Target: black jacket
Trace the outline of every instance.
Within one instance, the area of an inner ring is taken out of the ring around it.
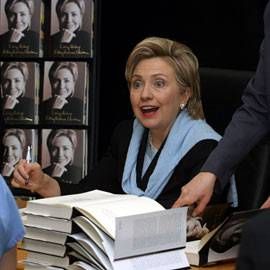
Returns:
[[[98,189],[115,193],[124,193],[121,186],[122,176],[130,140],[132,133],[132,121],[124,121],[116,128],[113,134],[109,148],[107,152],[94,169],[90,171],[88,175],[77,185],[67,185],[60,182],[60,186],[62,194],[69,194],[90,191],[88,190]],[[174,172],[164,189],[156,200],[168,209],[180,195],[181,187],[189,181],[193,176],[197,174],[201,167],[212,150],[216,146],[217,141],[208,139],[210,140],[204,140],[196,144],[180,161],[176,167]],[[226,201],[224,194],[215,194],[212,199],[212,202]]]

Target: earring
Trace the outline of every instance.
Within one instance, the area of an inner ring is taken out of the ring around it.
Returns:
[[[183,103],[180,104],[180,109],[183,110],[185,106],[185,104]]]

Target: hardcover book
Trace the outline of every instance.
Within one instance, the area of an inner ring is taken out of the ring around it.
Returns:
[[[86,62],[45,62],[42,97],[42,101],[40,105],[40,118],[42,123],[47,124],[70,125],[88,125],[88,102],[89,82],[88,66]]]
[[[17,1],[5,0],[1,0],[0,5],[0,55],[3,57],[19,57],[23,58],[40,57],[43,55],[42,40],[43,2],[39,0]]]
[[[224,221],[204,235],[201,239],[190,241],[187,242],[185,250],[190,265],[201,266],[206,265],[210,263],[215,263],[223,261],[236,259],[238,254],[239,245],[241,237],[241,233],[242,227],[247,220],[259,212],[264,210],[260,209],[253,209],[255,210],[250,210],[235,212],[233,212],[226,217]]]
[[[93,15],[94,9],[93,0],[69,1],[63,1],[51,0],[50,41],[48,42],[49,46],[49,55],[55,57],[87,58],[92,57],[93,22]]]
[[[1,132],[1,140],[2,144],[1,149],[1,173],[7,182],[11,189],[14,195],[25,195],[29,193],[23,189],[19,189],[17,188],[11,187],[10,181],[12,177],[13,172],[17,164],[22,158],[25,159],[27,155],[27,151],[30,151],[31,159],[33,162],[37,161],[38,147],[38,139],[37,130],[33,129],[29,129],[9,128],[11,129],[6,129]]]
[[[38,114],[39,92],[39,64],[34,62],[3,62],[1,65],[1,107],[4,123],[11,125],[17,125],[38,124]]]
[[[41,150],[41,165],[44,172],[58,181],[70,184],[76,184],[80,182],[84,177],[84,169],[87,165],[83,162],[87,160],[86,154],[87,154],[85,147],[87,139],[87,130],[69,129],[42,129],[42,133],[41,135],[42,139]]]

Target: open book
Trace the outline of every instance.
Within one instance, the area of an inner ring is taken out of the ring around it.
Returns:
[[[250,218],[259,212],[264,210],[260,209],[252,210],[233,212],[230,214],[217,226],[204,235],[201,239],[187,242],[185,250],[190,265],[200,266],[205,265],[210,263],[214,263],[227,260],[231,260],[237,258],[240,240],[241,238],[241,232],[243,224]]]
[[[53,231],[65,232],[71,234],[75,226],[79,228],[78,232],[84,232],[84,238],[80,235],[70,235],[71,240],[64,243],[69,247],[85,258],[90,258],[91,263],[95,262],[97,269],[124,269],[133,261],[144,262],[144,260],[154,258],[158,262],[158,257],[162,258],[170,255],[174,260],[165,263],[169,264],[174,263],[173,267],[179,268],[183,269],[189,267],[184,251],[186,243],[186,219],[187,207],[166,210],[161,205],[151,198],[127,194],[114,194],[97,190],[88,192],[79,194],[42,199],[29,201],[24,213],[26,216],[24,224],[30,227],[35,227]]]

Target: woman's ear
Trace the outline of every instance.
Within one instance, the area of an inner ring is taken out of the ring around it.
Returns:
[[[191,89],[190,87],[186,87],[185,89],[184,87],[181,97],[181,104],[185,104],[186,105],[191,97],[192,96]]]

